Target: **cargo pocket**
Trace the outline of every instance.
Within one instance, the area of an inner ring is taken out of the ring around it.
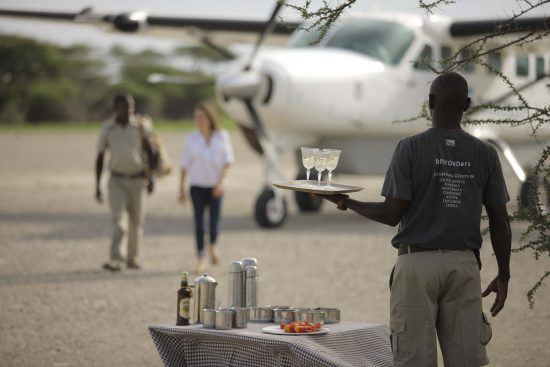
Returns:
[[[406,346],[404,337],[405,329],[405,320],[401,318],[395,318],[390,321],[390,330],[391,334],[390,337],[392,352],[395,361],[405,357]]]
[[[489,343],[492,337],[492,330],[491,325],[485,313],[483,311],[482,313],[481,321],[480,336],[480,340],[482,345],[485,346]]]

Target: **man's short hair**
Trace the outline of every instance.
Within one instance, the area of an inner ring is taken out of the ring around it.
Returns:
[[[455,72],[441,73],[432,83],[430,89],[430,94],[436,95],[436,104],[438,104],[449,106],[455,105],[458,107],[462,107],[458,105],[463,102],[468,96],[468,84],[464,77]]]
[[[135,101],[133,97],[130,93],[120,93],[122,94],[118,94],[113,97],[113,106],[115,106],[119,104],[120,103],[124,103],[130,106],[135,104]]]

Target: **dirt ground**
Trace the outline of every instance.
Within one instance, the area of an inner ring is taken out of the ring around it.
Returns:
[[[176,205],[177,176],[173,175],[159,182],[156,193],[149,199],[143,251],[144,270],[110,274],[99,268],[108,255],[109,219],[107,207],[98,205],[93,201],[93,162],[96,136],[92,133],[14,133],[0,133],[0,366],[162,366],[148,332],[148,325],[175,322],[176,300],[180,271],[193,269],[195,262],[190,208]],[[389,299],[388,276],[396,255],[389,242],[395,230],[325,206],[320,215],[299,214],[289,194],[290,217],[283,229],[260,230],[251,218],[255,197],[263,182],[261,161],[246,147],[240,136],[233,134],[237,161],[228,178],[220,243],[223,262],[209,271],[219,282],[217,293],[220,302],[226,302],[228,265],[231,260],[252,256],[259,259],[261,304],[317,305],[341,308],[343,319],[387,324]],[[549,366],[550,289],[543,287],[533,310],[529,309],[524,293],[550,265],[548,259],[534,261],[529,253],[512,257],[512,277],[508,302],[500,315],[493,320],[494,337],[488,348],[493,366]],[[336,179],[368,188],[356,197],[377,200],[382,177],[348,176]],[[482,254],[485,265],[482,274],[482,287],[497,273],[487,236]],[[172,159],[177,160],[183,135],[164,134]],[[514,246],[518,245],[522,225],[514,225]],[[507,174],[512,197],[517,194],[517,186],[511,176]],[[493,300],[484,300],[484,305],[487,310]]]

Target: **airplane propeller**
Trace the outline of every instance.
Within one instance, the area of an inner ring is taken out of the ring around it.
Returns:
[[[261,74],[257,71],[253,70],[252,65],[257,56],[259,50],[268,35],[272,33],[277,23],[277,17],[284,5],[285,0],[278,0],[271,13],[270,17],[263,30],[260,34],[251,52],[247,61],[241,70],[218,80],[217,85],[224,98],[229,99],[234,98],[242,101],[253,123],[258,138],[265,138],[265,131],[262,121],[254,104],[254,100],[258,95],[261,88],[265,83],[272,83],[272,80],[267,76]]]

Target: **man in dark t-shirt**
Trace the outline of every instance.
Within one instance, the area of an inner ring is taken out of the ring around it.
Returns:
[[[480,227],[481,211],[484,204],[489,218],[491,240],[498,264],[498,274],[483,293],[483,297],[495,291],[497,297],[490,311],[494,317],[504,306],[508,288],[511,233],[506,206],[509,199],[498,156],[494,148],[460,129],[462,114],[470,105],[466,80],[457,73],[445,73],[436,78],[430,88],[429,105],[434,126],[420,134],[401,140],[395,150],[382,189],[386,201],[379,203],[358,202],[345,195],[323,196],[343,210],[350,209],[370,219],[393,226],[399,224],[399,230],[391,242],[398,252],[391,289],[390,310],[390,328],[395,366],[437,366],[436,336],[439,341],[445,366],[478,366],[483,364],[478,357],[480,349],[481,291],[479,269],[474,252],[480,249],[482,242]]]

